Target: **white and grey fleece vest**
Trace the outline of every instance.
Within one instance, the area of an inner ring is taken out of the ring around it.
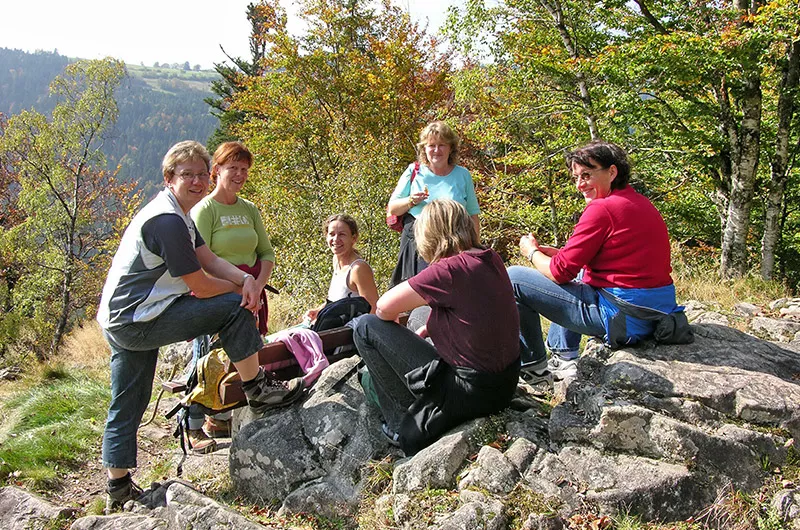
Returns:
[[[179,297],[191,291],[180,277],[175,278],[171,276],[163,259],[146,248],[142,235],[142,227],[149,220],[161,214],[176,214],[185,222],[193,245],[195,241],[195,233],[194,224],[190,216],[183,213],[176,198],[169,189],[165,188],[135,216],[124,233],[119,247],[114,257],[104,287],[97,317],[98,322],[105,329],[112,330],[126,324],[149,321],[157,317]]]

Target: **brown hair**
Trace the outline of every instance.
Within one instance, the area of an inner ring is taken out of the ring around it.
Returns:
[[[459,156],[460,139],[448,124],[442,121],[435,121],[426,126],[421,132],[417,146],[418,154],[418,161],[422,164],[428,165],[429,163],[425,148],[429,138],[433,137],[434,139],[441,140],[450,145],[451,150],[448,159],[448,164],[453,165],[457,164]]]
[[[172,146],[162,160],[162,173],[165,179],[169,180],[173,177],[176,166],[181,163],[189,161],[202,160],[206,165],[207,169],[210,169],[211,158],[204,146],[195,141],[187,140],[178,143]]]
[[[212,182],[216,182],[217,166],[225,164],[232,161],[239,161],[247,163],[248,167],[252,166],[253,159],[252,154],[241,142],[235,141],[231,141],[220,144],[213,154],[213,166],[211,178]]]
[[[352,216],[345,214],[333,214],[327,218],[323,224],[323,235],[327,235],[327,231],[330,224],[336,221],[340,221],[344,223],[348,226],[351,231],[352,236],[356,237],[359,233],[358,226],[356,220]]]
[[[455,255],[471,248],[481,248],[472,219],[462,204],[450,199],[437,199],[425,206],[422,212],[415,222],[414,234],[420,256],[429,263],[433,263],[443,258]]]
[[[611,189],[621,189],[625,188],[629,181],[630,175],[630,163],[626,152],[619,146],[610,142],[599,140],[594,140],[588,144],[567,154],[566,157],[566,163],[569,170],[572,171],[572,165],[577,164],[590,168],[600,167],[607,170],[612,164],[617,168],[617,175],[611,183]]]

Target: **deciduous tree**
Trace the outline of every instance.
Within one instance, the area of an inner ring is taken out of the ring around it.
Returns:
[[[129,212],[126,204],[131,186],[122,186],[115,179],[114,174],[105,170],[105,158],[101,150],[105,136],[118,115],[114,92],[125,74],[124,65],[116,59],[73,62],[51,83],[51,95],[58,100],[50,119],[34,111],[24,111],[10,118],[0,138],[0,160],[16,176],[19,187],[17,200],[22,217],[10,233],[17,243],[16,260],[25,264],[24,273],[14,287],[13,302],[15,311],[37,325],[40,339],[49,338],[47,345],[41,344],[37,353],[42,357],[57,351],[64,334],[77,316],[90,316],[107,267],[108,246],[113,243],[120,227],[115,224]]]

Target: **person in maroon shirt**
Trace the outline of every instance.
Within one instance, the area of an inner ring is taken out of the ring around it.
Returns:
[[[559,249],[539,244],[532,233],[520,239],[520,252],[531,262],[532,267],[512,266],[509,271],[520,315],[523,377],[532,381],[540,381],[551,373],[556,380],[575,375],[581,334],[603,337],[607,334],[609,321],[618,311],[600,292],[600,288],[628,302],[668,313],[678,310],[671,274],[670,249],[667,227],[660,214],[650,201],[629,186],[630,166],[626,152],[617,145],[602,141],[595,141],[567,155],[566,160],[577,189],[586,200],[586,207],[565,246]],[[633,343],[652,334],[654,323],[628,317],[627,343]],[[546,316],[552,323],[548,331],[547,346],[552,355],[547,362],[539,315]]]
[[[391,289],[378,300],[375,315],[365,315],[356,322],[353,336],[355,345],[367,366],[374,385],[384,420],[383,433],[410,456],[428,445],[449,429],[467,420],[494,413],[508,405],[516,389],[520,370],[519,353],[519,319],[511,284],[501,258],[495,250],[481,248],[472,220],[463,205],[449,199],[438,199],[425,206],[414,227],[419,254],[430,264],[428,268]],[[432,308],[427,323],[415,333],[395,322],[399,314],[427,304]]]

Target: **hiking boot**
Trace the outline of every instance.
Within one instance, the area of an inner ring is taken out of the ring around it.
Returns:
[[[242,387],[246,396],[248,404],[255,414],[260,414],[270,409],[290,404],[302,396],[304,388],[304,381],[299,377],[286,381],[275,379],[272,374],[267,374],[263,369],[259,368],[259,374],[251,381],[244,383]]]
[[[107,489],[107,496],[105,510],[105,514],[109,515],[114,512],[120,511],[129,500],[136,500],[143,494],[143,490],[130,479],[127,483],[113,490]]]
[[[569,378],[575,378],[577,375],[577,359],[562,359],[558,354],[553,354],[548,361],[548,369],[552,374],[554,380],[559,381]]]
[[[207,416],[203,425],[203,430],[212,438],[227,438],[231,436],[231,420],[220,420],[209,416]]]
[[[187,429],[187,437],[193,453],[200,454],[206,454],[216,450],[216,441],[206,435],[202,428],[194,430],[192,429]]]
[[[389,444],[395,447],[400,447],[399,437],[399,433],[395,432],[384,422],[382,425],[382,432],[385,438]]]
[[[537,371],[523,366],[520,371],[520,378],[529,385],[534,387],[545,384],[552,384],[553,376],[550,371],[546,368]]]

